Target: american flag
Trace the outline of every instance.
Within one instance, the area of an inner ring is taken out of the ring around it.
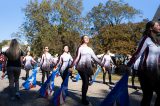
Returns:
[[[112,90],[102,102],[100,106],[129,106],[129,102],[128,87],[128,75],[127,73],[123,75],[123,76]]]
[[[37,65],[32,71],[32,75],[21,85],[25,88],[23,89],[29,90],[31,88],[36,87],[36,76],[38,68]]]
[[[68,72],[66,79],[65,78],[64,83],[62,83],[61,87],[55,92],[53,96],[52,103],[54,103],[54,106],[59,106],[65,102],[65,99],[68,94],[68,82],[70,73]]]
[[[59,71],[59,66],[57,69],[52,71],[52,73],[46,81],[41,87],[39,90],[40,95],[43,97],[47,97],[51,95],[53,90],[54,90],[54,81],[55,77]]]

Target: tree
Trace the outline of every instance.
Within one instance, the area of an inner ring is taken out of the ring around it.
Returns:
[[[111,26],[107,25],[101,28],[98,35],[93,37],[94,48],[98,54],[100,53],[104,53],[106,47],[109,47],[111,51],[112,52],[118,54],[124,54],[122,55],[132,54],[135,50],[139,41],[141,36],[144,29],[145,23],[143,22],[139,23],[134,23],[136,24],[130,23],[126,24],[122,24]],[[131,29],[132,27],[132,31]]]
[[[31,0],[24,9],[23,8],[26,17],[24,22],[22,26],[22,30],[20,30],[24,33],[21,35],[27,37],[28,41],[32,48],[35,54],[40,55],[42,54],[44,46],[48,46],[50,48],[50,52],[53,54],[57,53],[61,53],[63,45],[71,45],[72,43],[71,53],[75,52],[75,48],[77,47],[81,30],[83,26],[82,27],[82,22],[80,21],[81,17],[82,1],[80,0],[54,0],[56,1],[48,0],[42,0],[42,2],[39,2],[36,0],[32,1]]]
[[[82,0],[57,0],[56,2],[55,0],[54,7],[55,11],[54,12],[54,16],[56,16],[52,19],[55,19],[59,26],[60,25],[62,28],[63,26],[65,30],[66,29],[69,31],[74,31],[79,32],[80,30],[81,28],[82,30],[83,25],[82,27],[82,22],[81,18],[82,19],[81,15],[82,9]]]
[[[141,13],[140,12],[140,11],[136,9],[131,6],[128,5],[130,4],[125,3],[120,0],[118,1],[108,0],[105,5],[101,3],[97,6],[93,7],[91,11],[86,15],[88,16],[86,16],[91,25],[92,26],[93,26],[94,31],[99,31],[100,28],[106,25],[110,25],[112,26],[120,24],[122,24],[122,23],[127,21],[131,19],[135,16]]]
[[[31,0],[26,6],[23,10],[25,14],[25,21],[20,28],[20,32],[14,34],[19,37],[22,36],[22,38],[27,38],[28,43],[31,45],[31,49],[36,55],[40,56],[43,51],[43,47],[48,46],[52,55],[56,53],[61,54],[64,45],[68,45],[70,49],[71,53],[75,53],[76,49],[78,46],[80,39],[80,35],[85,34],[91,35],[91,43],[93,47],[96,51],[96,53],[100,53],[104,52],[106,45],[110,45],[115,53],[121,53],[126,54],[131,52],[135,46],[137,41],[140,39],[138,35],[142,35],[140,31],[143,29],[144,22],[135,24],[131,23],[124,24],[124,22],[131,19],[135,16],[140,13],[140,12],[127,4],[120,1],[113,1],[111,0],[107,1],[105,5],[100,3],[99,5],[94,7],[87,15],[86,17],[82,17],[81,13],[83,8],[82,7],[82,0],[43,0],[39,3],[38,0]]]
[[[11,40],[2,40],[4,41],[0,42],[0,48],[2,48],[4,46],[9,45],[10,41]]]

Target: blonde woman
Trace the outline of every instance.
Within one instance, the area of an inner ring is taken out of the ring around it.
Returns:
[[[20,48],[18,41],[16,39],[12,39],[9,47],[4,54],[7,58],[7,72],[9,81],[9,85],[10,91],[11,100],[14,100],[16,96],[17,100],[18,99],[20,98],[19,87],[19,77],[21,72],[22,56],[24,56],[24,54],[22,50]]]

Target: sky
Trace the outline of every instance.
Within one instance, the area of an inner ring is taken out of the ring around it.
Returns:
[[[24,21],[25,16],[23,10],[22,12],[22,8],[24,8],[28,2],[30,0],[2,0],[0,4],[0,43],[3,40],[11,39],[11,37],[12,33],[16,33],[21,25],[25,20]],[[141,11],[143,14],[140,18],[140,16],[135,17],[132,21],[135,22],[139,22],[143,20],[141,19],[147,18],[151,21],[157,9],[160,4],[159,0],[123,0],[124,2],[129,4],[131,6]],[[106,3],[107,0],[83,0],[83,8],[82,15],[85,16],[93,7],[98,5],[100,3]]]

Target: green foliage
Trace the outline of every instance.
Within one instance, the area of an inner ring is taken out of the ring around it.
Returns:
[[[99,34],[93,37],[93,45],[95,45],[94,48],[95,49],[97,53],[104,53],[104,52],[107,46],[111,51],[111,52],[119,54],[132,54],[134,52],[140,38],[144,29],[144,27],[145,23],[143,21],[142,23],[138,23],[134,24],[130,23],[126,24],[121,24],[113,26],[108,26],[110,25],[105,26],[100,29]]]
[[[64,45],[67,45],[71,47],[70,50],[73,54],[75,51],[76,46],[74,47],[70,45],[78,45],[79,41],[80,32],[82,28],[82,25],[80,20],[81,16],[81,11],[82,5],[81,0],[58,0],[54,1],[50,0],[43,0],[40,3],[36,0],[32,1],[30,1],[30,2],[24,9],[26,19],[23,25],[22,24],[23,30],[23,34],[27,37],[28,41],[31,45],[32,49],[34,53],[40,56],[42,54],[44,46],[48,46],[50,48],[50,52],[53,54],[58,53],[59,55],[62,51]]]
[[[141,13],[140,12],[140,11],[130,6],[126,3],[124,3],[120,0],[116,1],[110,0],[108,0],[105,5],[101,3],[97,6],[93,7],[91,11],[87,14],[87,18],[91,25],[91,26],[95,26],[92,28],[96,31],[99,31],[100,28],[106,25],[112,25],[110,26],[121,24],[121,23],[131,19],[135,16]]]
[[[4,46],[9,45],[10,41],[11,40],[2,40],[4,41],[0,42],[0,49]]]
[[[93,47],[97,54],[105,52],[106,46],[110,46],[112,52],[116,53],[127,54],[131,54],[134,50],[136,46],[144,27],[145,22],[135,24],[131,23],[122,24],[128,21],[141,12],[121,1],[108,0],[105,5],[100,3],[99,5],[94,7],[87,15],[86,17],[82,17],[81,13],[83,8],[82,5],[82,0],[43,0],[39,3],[38,0],[31,0],[26,6],[23,10],[25,14],[25,21],[20,28],[21,28],[19,32],[14,34],[19,38],[22,36],[25,37],[31,46],[33,53],[39,56],[43,53],[43,47],[48,46],[51,54],[57,54],[55,53],[61,54],[63,49],[63,45],[68,45],[70,49],[71,54],[75,54],[76,48],[78,47],[80,40],[80,35],[88,34],[94,36],[90,36],[91,46]]]
[[[54,6],[55,12],[54,10],[55,14],[55,17],[53,18],[57,20],[57,24],[58,23],[66,29],[70,31],[74,31],[79,32],[80,29],[82,29],[81,17],[82,5],[82,0],[57,0],[56,2],[55,0]]]

